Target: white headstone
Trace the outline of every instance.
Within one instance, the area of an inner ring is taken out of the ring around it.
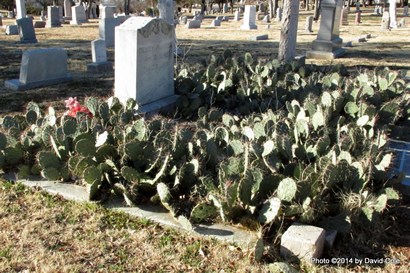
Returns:
[[[238,9],[236,12],[235,10],[234,17],[234,21],[239,21],[240,19],[240,13]]]
[[[388,11],[384,11],[386,12],[383,12],[382,18],[381,29],[383,31],[390,30],[390,15]]]
[[[191,29],[200,28],[201,26],[201,21],[199,20],[187,20],[186,28]]]
[[[216,26],[221,26],[221,21],[215,19],[215,21],[214,19],[211,23],[211,26],[215,27]]]
[[[72,7],[72,21],[70,21],[70,24],[77,25],[79,24],[88,22],[88,20],[86,17],[85,10],[83,6],[84,5],[77,5]]]
[[[114,18],[114,14],[116,10],[116,7],[114,6],[103,6],[99,5],[102,7],[101,12],[101,18]]]
[[[306,17],[305,32],[309,33],[313,32],[312,25],[313,27],[313,18],[314,20],[313,16],[308,16]]]
[[[119,26],[121,23],[121,19],[119,18],[101,18],[99,22],[99,38],[105,40],[105,44],[107,48],[111,48],[114,47],[115,43],[115,27]]]
[[[223,13],[228,13],[229,8],[227,3],[224,3],[223,6]]]
[[[46,27],[61,27],[61,23],[60,19],[59,8],[56,6],[48,6],[47,9],[47,13],[48,15],[47,20]]]
[[[71,7],[72,9],[71,1],[69,0],[64,0],[64,15],[66,19],[71,19],[72,15],[72,11]]]
[[[174,1],[172,0],[159,0],[158,2],[159,18],[164,20],[169,24],[173,26],[174,24]]]
[[[101,39],[96,39],[91,42],[92,54],[92,61],[95,62],[106,62],[107,60],[107,54],[106,50],[105,41]]]
[[[278,7],[276,11],[276,19],[274,19],[278,22],[280,22],[282,19],[282,8]]]
[[[131,17],[126,21],[115,29],[115,94],[121,101],[125,101],[129,98],[133,98],[137,101],[138,105],[142,106],[156,102],[171,99],[173,104],[175,102],[174,91],[174,61],[172,45],[174,39],[173,32],[173,27],[161,19],[142,17]]]
[[[23,53],[20,70],[20,75],[19,79],[9,80],[5,82],[5,87],[15,90],[23,90],[60,83],[72,80],[72,77],[67,72],[67,54],[66,50],[59,48],[49,48],[47,49],[35,49],[24,51]]]
[[[16,4],[17,14],[16,18],[19,19],[24,18],[26,17],[26,13],[25,0],[16,0]]]
[[[245,7],[245,11],[243,20],[243,24],[241,25],[240,29],[244,30],[257,29],[257,25],[255,24],[256,20],[256,8],[255,6],[247,5]]]
[[[396,0],[389,0],[389,5],[390,23],[390,27],[393,28],[397,28],[396,10]]]

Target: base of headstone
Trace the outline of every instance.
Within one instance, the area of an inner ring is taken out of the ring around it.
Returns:
[[[342,48],[340,48],[331,52],[320,51],[312,50],[307,52],[306,54],[306,58],[313,59],[329,59],[329,60],[341,57],[342,56],[346,53],[344,49]]]
[[[113,63],[111,62],[95,62],[97,63],[92,63],[87,65],[87,72],[93,74],[100,74],[113,72]]]
[[[242,30],[251,30],[259,28],[256,26],[258,25],[241,25],[240,28]]]
[[[78,26],[82,25],[80,22],[76,21],[70,21],[70,25],[78,25]]]
[[[305,66],[306,62],[306,56],[304,55],[299,55],[294,57],[294,61],[298,63],[301,66]]]
[[[20,44],[33,44],[38,43],[38,40],[37,39],[33,39],[27,40],[29,39],[25,39],[21,40],[15,43]]]
[[[22,91],[45,86],[54,85],[62,83],[71,81],[73,80],[72,76],[68,74],[66,77],[40,81],[36,82],[32,82],[25,84],[19,81],[19,79],[6,80],[5,83],[5,87],[16,91]]]
[[[254,41],[264,40],[268,40],[268,34],[263,34],[265,35],[261,35],[253,36],[249,37],[249,40]]]
[[[64,16],[63,19],[65,21],[71,21],[72,19],[72,17]]]
[[[154,114],[162,112],[169,112],[173,110],[174,110],[178,96],[176,95],[171,95],[173,96],[166,97],[162,99],[143,105],[139,106],[138,108],[138,112],[145,114]]]

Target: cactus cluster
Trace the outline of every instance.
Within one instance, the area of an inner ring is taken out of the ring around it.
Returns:
[[[389,185],[393,183],[388,171],[392,163],[392,155],[388,152],[386,142],[388,134],[404,132],[409,118],[409,88],[396,72],[386,70],[365,71],[358,75],[347,75],[342,66],[326,69],[310,65],[305,67],[297,63],[282,65],[276,61],[258,62],[249,54],[237,59],[228,50],[221,58],[213,56],[205,69],[194,70],[186,67],[177,72],[175,86],[180,96],[176,115],[187,116],[181,123],[171,119],[155,117],[147,119],[137,113],[136,101],[130,100],[123,104],[116,98],[103,101],[89,97],[84,104],[92,115],[79,112],[76,116],[58,116],[51,106],[44,113],[36,103],[29,103],[26,115],[4,116],[0,121],[0,168],[5,171],[17,171],[19,176],[40,175],[49,180],[66,181],[76,180],[87,188],[91,200],[101,200],[113,194],[122,196],[129,205],[145,202],[158,202],[171,212],[174,217],[188,229],[193,228],[189,224],[220,220],[241,222],[242,217],[257,225],[267,225],[285,219],[293,219],[301,222],[338,221],[345,223],[356,219],[337,201],[353,194],[363,199],[358,210],[368,216],[382,212],[391,199],[397,199],[397,193]]]

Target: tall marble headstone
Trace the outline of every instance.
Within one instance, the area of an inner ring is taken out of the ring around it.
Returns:
[[[390,23],[390,28],[397,28],[396,10],[396,0],[389,0],[389,5]]]
[[[255,24],[256,20],[256,6],[246,5],[245,7],[245,11],[243,20],[243,24],[241,25],[240,29],[244,30],[257,29],[257,25]]]
[[[384,11],[386,12],[383,12],[382,18],[381,29],[383,31],[390,30],[390,15],[388,11]]]
[[[240,14],[239,10],[236,10],[234,14],[234,21],[239,21],[240,19]]]
[[[312,50],[307,52],[307,58],[333,59],[343,55],[345,52],[341,45],[343,41],[339,36],[339,31],[340,19],[343,2],[343,0],[322,0],[321,7],[322,8],[321,15],[320,25],[318,34],[317,39],[313,41]]]
[[[16,18],[19,19],[24,18],[26,17],[26,13],[25,0],[16,0],[16,6],[17,14]]]
[[[115,18],[114,16],[114,12],[116,8],[115,6],[103,6],[101,14],[102,17],[99,22],[99,38],[103,40],[105,40],[105,45],[107,48],[111,48],[115,46],[115,27],[119,26],[121,23],[121,18]]]
[[[136,100],[141,112],[154,112],[160,109],[168,106],[174,104],[176,100],[174,92],[174,61],[172,45],[174,40],[173,27],[162,19],[142,17],[131,17],[115,29],[115,96],[122,101],[132,98]]]
[[[158,2],[159,18],[162,19],[172,26],[173,30],[173,34],[174,38],[173,43],[173,52],[177,53],[176,52],[176,35],[175,30],[174,11],[174,0],[159,0]]]
[[[71,20],[72,16],[72,11],[71,7],[72,9],[71,1],[69,0],[64,0],[64,19],[69,20]]]
[[[61,23],[59,10],[58,6],[48,6],[47,9],[47,13],[48,15],[46,23],[46,27],[50,27],[48,28],[55,27],[61,27]]]

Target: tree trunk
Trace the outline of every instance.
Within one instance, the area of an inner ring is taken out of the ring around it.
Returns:
[[[279,6],[278,4],[279,0],[273,0],[274,6],[273,4],[273,9],[274,17],[276,17],[276,11]]]
[[[318,21],[319,17],[320,7],[320,0],[315,0],[315,4],[314,17],[314,21]]]
[[[273,2],[275,1],[271,0],[268,0],[269,7],[267,8],[269,8],[268,13],[269,11],[270,18],[274,18],[275,16],[274,4]]]
[[[283,11],[281,31],[280,36],[279,49],[278,60],[282,62],[291,62],[294,58],[296,54],[297,27],[298,25],[299,4],[299,0],[284,0],[284,4]]]

